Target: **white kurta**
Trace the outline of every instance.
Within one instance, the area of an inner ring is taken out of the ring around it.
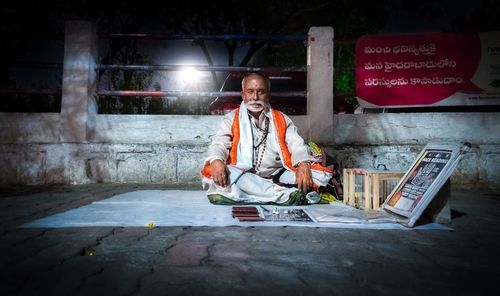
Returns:
[[[289,194],[299,189],[296,188],[288,188],[277,185],[272,182],[272,176],[278,172],[283,166],[280,156],[279,145],[277,139],[275,128],[270,127],[265,141],[258,148],[254,148],[252,166],[255,171],[254,173],[245,173],[239,176],[241,171],[230,168],[231,179],[234,183],[227,187],[223,187],[216,185],[212,180],[208,184],[207,194],[220,194],[235,201],[246,202],[266,202],[283,203],[288,200]],[[208,162],[219,159],[225,162],[228,156],[232,143],[233,136],[231,129],[236,111],[234,110],[225,116],[222,121],[215,137],[208,149],[206,161]],[[305,145],[304,141],[297,131],[296,127],[287,115],[285,118],[287,128],[285,140],[292,157],[292,164],[295,165],[303,161],[315,161],[309,151],[309,147]],[[253,146],[256,146],[262,141],[267,119],[270,125],[274,124],[272,120],[270,107],[260,114],[258,121],[248,114],[253,140]],[[238,175],[236,182],[234,182],[236,175]],[[291,183],[295,183],[293,179]]]

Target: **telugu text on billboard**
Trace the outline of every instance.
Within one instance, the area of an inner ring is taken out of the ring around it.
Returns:
[[[490,32],[486,33],[459,33],[392,35],[379,35],[365,36],[359,39],[356,45],[356,93],[361,105],[366,108],[375,107],[443,106],[450,105],[488,105],[500,103],[500,32]]]

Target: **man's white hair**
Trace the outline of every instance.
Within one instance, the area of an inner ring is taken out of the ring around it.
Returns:
[[[266,76],[262,74],[253,72],[254,73],[250,73],[244,76],[241,83],[242,85],[242,90],[244,89],[245,79],[246,81],[247,77],[253,76],[257,76],[263,78],[266,83],[267,87],[267,91],[270,91],[271,87],[271,83],[270,79]]]

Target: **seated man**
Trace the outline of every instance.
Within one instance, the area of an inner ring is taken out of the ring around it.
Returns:
[[[331,170],[314,163],[314,159],[311,155],[308,147],[298,133],[296,127],[286,115],[279,111],[272,109],[269,103],[271,85],[268,78],[259,74],[253,73],[243,78],[241,95],[243,100],[239,108],[234,110],[225,116],[216,135],[208,149],[208,155],[202,173],[204,186],[208,187],[207,194],[210,201],[215,204],[265,204],[294,205],[307,204],[305,196],[311,189],[326,185],[332,176]]]

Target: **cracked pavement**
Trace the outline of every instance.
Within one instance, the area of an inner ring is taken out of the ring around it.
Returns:
[[[496,281],[500,275],[500,196],[497,192],[452,191],[451,203],[453,231],[416,231],[286,227],[100,227],[50,229],[34,228],[17,228],[21,224],[132,190],[155,189],[170,189],[166,186],[127,184],[88,184],[90,185],[28,186],[0,188],[0,235],[1,295],[302,295],[498,295]]]

